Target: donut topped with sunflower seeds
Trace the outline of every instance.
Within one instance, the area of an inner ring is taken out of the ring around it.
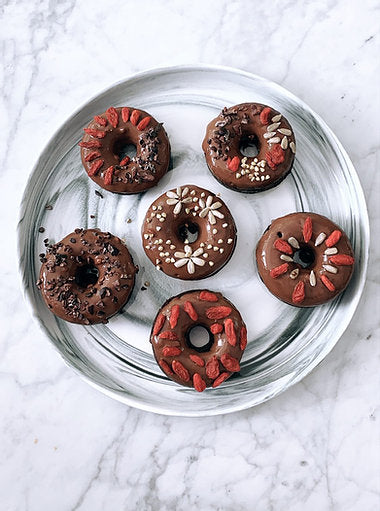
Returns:
[[[163,126],[145,111],[129,107],[110,107],[103,113],[95,116],[88,126],[84,130],[84,135],[80,143],[82,163],[89,177],[98,185],[111,192],[126,194],[138,193],[155,186],[167,171],[170,163],[170,144]],[[124,153],[128,145],[136,145],[136,155],[131,158]]]
[[[236,244],[236,228],[232,215],[223,201],[212,192],[194,185],[184,185],[168,191],[156,199],[149,208],[144,219],[142,230],[142,239],[145,253],[157,269],[172,277],[184,280],[198,280],[211,276],[221,269],[228,261],[232,255]]]
[[[292,305],[300,307],[309,307],[325,303],[340,294],[348,285],[354,270],[354,255],[349,239],[342,229],[326,217],[312,213],[303,212],[290,214],[272,221],[257,245],[256,254],[258,269],[261,278],[271,293],[281,300]]]

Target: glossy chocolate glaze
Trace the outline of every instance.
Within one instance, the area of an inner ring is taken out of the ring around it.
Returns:
[[[259,240],[256,251],[256,257],[259,274],[262,280],[272,294],[287,303],[301,307],[309,307],[324,303],[334,298],[345,289],[349,282],[354,269],[354,264],[342,265],[337,264],[330,259],[335,255],[342,254],[353,257],[353,252],[350,242],[342,229],[326,217],[312,213],[303,212],[290,214],[274,220]],[[287,256],[297,260],[300,254],[299,249],[292,247],[292,255],[285,254],[275,248],[274,243],[280,239],[288,242],[291,237],[295,238],[302,249],[311,250],[314,255],[314,260],[307,268],[303,268],[301,264],[287,260]],[[301,303],[294,303],[292,296],[295,286],[300,282],[304,282],[305,298]],[[303,228],[305,221],[309,217],[312,222],[312,237],[308,243],[304,243]],[[271,277],[270,271],[288,261],[288,271],[276,278]],[[342,235],[338,242],[330,248],[326,245],[326,241],[333,231],[340,231]],[[322,281],[321,276],[326,276],[336,289],[331,292]],[[315,286],[311,285],[314,276],[310,277],[311,271],[315,274]],[[299,270],[298,275],[293,280],[290,275],[298,272],[294,270]],[[317,247],[316,245],[323,237],[323,233],[327,236]],[[326,250],[337,253],[325,254]],[[331,273],[332,269],[337,273]]]
[[[127,302],[133,289],[135,277],[137,270],[126,246],[119,238],[109,233],[105,233],[95,229],[77,229],[59,242],[47,247],[46,255],[41,256],[42,263],[39,280],[37,284],[44,300],[51,311],[64,320],[75,323],[85,324],[104,323],[110,317],[120,310],[123,305]],[[89,280],[86,276],[85,269],[90,268],[93,275],[98,275]]]
[[[144,219],[142,230],[142,239],[145,252],[157,269],[172,277],[184,280],[199,280],[214,274],[226,264],[232,255],[236,242],[236,228],[232,215],[222,200],[213,193],[209,191],[194,185],[184,185],[175,189],[170,190],[156,199],[149,208]],[[180,237],[181,226],[194,224],[198,230],[198,238],[193,242],[185,243],[186,239]]]
[[[277,110],[258,103],[244,103],[228,108],[224,108],[220,114],[208,124],[205,137],[202,146],[208,167],[216,179],[224,185],[234,190],[249,193],[264,191],[277,185],[283,180],[290,171],[293,165],[295,149],[295,137],[289,122]],[[240,147],[243,137],[255,136],[258,147],[259,153],[254,157],[245,157],[240,151]],[[268,154],[272,151],[274,146],[283,151],[284,161],[280,163],[273,169],[268,163]],[[228,158],[238,157],[241,162],[237,171],[233,171],[228,168]],[[271,108],[267,124],[263,124],[260,119],[260,114],[264,108]],[[271,138],[265,137],[273,133]]]
[[[145,128],[139,130],[139,122],[150,115],[146,111],[139,110],[138,122],[135,126],[131,121],[132,112],[136,110],[129,106],[130,115],[127,122],[123,121],[122,108],[120,107],[115,109],[117,113],[117,128],[113,127],[107,118],[107,111],[94,118],[86,129],[104,132],[105,136],[101,138],[85,133],[82,139],[81,156],[83,165],[87,173],[91,173],[91,166],[100,160],[104,162],[96,174],[90,177],[101,187],[112,192],[126,194],[138,193],[155,186],[167,171],[170,163],[170,144],[166,133],[161,123],[159,123],[151,116],[149,123]],[[121,161],[116,151],[118,144],[134,144],[136,148],[136,156],[123,166],[119,165]],[[105,173],[110,167],[114,168],[111,184],[104,184]],[[82,145],[92,141],[99,144],[100,148],[87,148]],[[90,161],[86,161],[94,151],[99,153],[98,157]],[[96,121],[96,117],[100,117],[107,125],[103,126]]]
[[[228,354],[239,362],[245,349],[240,349],[241,331],[245,325],[239,312],[229,300],[220,293],[212,291],[205,292],[214,294],[218,301],[200,300],[201,295],[206,290],[193,290],[178,295],[168,300],[158,312],[153,325],[155,325],[161,314],[165,320],[158,332],[154,334],[155,326],[153,326],[150,338],[152,344],[154,355],[161,368],[170,379],[184,386],[193,387],[193,374],[198,373],[208,387],[213,385],[215,378],[210,378],[207,374],[207,363],[215,357],[218,361],[220,374],[227,372],[229,377],[233,372],[227,370],[220,360],[223,355]],[[193,348],[188,344],[188,333],[194,326],[204,326],[209,330],[215,323],[223,326],[221,333],[211,334],[213,343],[208,351],[203,352]],[[226,306],[232,311],[226,318],[212,320],[207,317],[206,311],[213,307]],[[236,334],[236,346],[231,345],[227,338],[224,327],[224,321],[229,318],[232,320]],[[174,360],[178,360],[189,373],[188,382],[182,379],[171,369]],[[180,309],[178,321],[175,327],[171,329],[170,320],[172,308],[177,304]],[[191,302],[199,318],[195,322],[184,309],[185,302]],[[178,356],[164,356],[163,349],[168,346],[177,347],[182,351]],[[177,335],[178,340],[171,340],[160,338],[163,333],[169,331]],[[205,364],[203,367],[192,361],[190,355],[201,357]],[[162,364],[162,360],[168,365]]]

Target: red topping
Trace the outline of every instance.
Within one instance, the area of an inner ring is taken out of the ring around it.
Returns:
[[[186,301],[184,305],[184,309],[185,311],[193,321],[197,321],[198,319],[198,315],[195,309],[190,301]]]
[[[240,164],[240,160],[238,156],[236,156],[233,158],[227,163],[228,169],[234,172],[236,172],[238,169]]]
[[[119,120],[119,116],[117,110],[113,107],[111,107],[107,109],[106,114],[108,120],[113,127],[114,128],[116,128],[118,126]]]
[[[201,367],[203,367],[205,364],[204,360],[200,357],[201,356],[191,354],[189,357],[193,363],[194,362],[197,365]]]
[[[218,359],[214,356],[207,362],[206,367],[206,374],[210,379],[214,379],[217,378],[220,372]]]
[[[247,345],[247,329],[243,326],[242,328],[241,326],[240,337],[240,347],[241,351],[244,351]]]
[[[240,371],[240,366],[239,361],[235,358],[226,353],[221,356],[221,361],[223,365],[228,371],[232,372],[236,372]]]
[[[96,138],[104,138],[106,134],[106,132],[104,131],[92,129],[86,128],[83,130],[89,135]]]
[[[137,129],[141,131],[145,129],[148,126],[151,119],[151,117],[149,116],[147,116],[140,121],[137,126]]]
[[[177,347],[173,346],[165,346],[162,351],[163,356],[174,357],[172,356],[177,356],[181,354],[181,349]]]
[[[206,384],[202,378],[198,373],[195,373],[193,377],[193,381],[194,389],[199,392],[203,392],[205,390],[206,386]]]
[[[269,122],[269,117],[271,113],[271,108],[267,107],[265,108],[264,108],[260,114],[260,120],[263,125],[267,125]]]
[[[331,262],[338,265],[339,266],[353,265],[355,260],[354,259],[354,258],[348,255],[340,254],[336,254],[338,255],[334,255],[330,256],[330,262]]]
[[[270,275],[272,278],[276,278],[281,275],[287,272],[289,267],[288,263],[285,263],[281,265],[274,268],[270,271]]]
[[[169,322],[172,329],[173,329],[176,327],[178,320],[180,312],[180,308],[179,305],[173,305],[172,310],[171,308],[170,318]]]
[[[229,307],[223,306],[218,306],[214,307],[211,307],[206,310],[206,315],[208,319],[222,319],[228,316],[232,311],[233,310]]]
[[[165,332],[161,332],[158,337],[161,339],[173,340],[178,340],[178,337],[176,333],[171,331],[163,331]]]
[[[213,382],[212,387],[214,388],[218,387],[221,384],[229,377],[231,373],[227,372],[222,372],[219,377]]]
[[[223,330],[223,326],[220,324],[216,323],[212,325],[211,325],[210,329],[213,334],[217,334],[222,332]]]
[[[286,254],[291,255],[293,254],[293,250],[289,243],[281,239],[277,239],[274,243],[274,247],[281,252],[285,253]]]
[[[179,361],[175,360],[172,363],[172,368],[179,378],[186,382],[190,381],[190,375],[188,371]]]
[[[284,161],[285,157],[285,153],[283,149],[281,148],[280,144],[276,144],[272,146],[271,150],[266,153],[266,160],[269,166],[273,169],[275,169],[278,165]]]
[[[81,147],[89,149],[94,148],[99,148],[103,145],[102,144],[99,140],[89,140],[91,141],[84,142],[80,142],[79,145]]]
[[[87,162],[91,161],[101,156],[101,153],[98,151],[92,151],[88,153],[84,159]]]
[[[95,116],[94,119],[95,122],[101,126],[105,127],[107,124],[107,120],[100,116]]]
[[[130,112],[129,108],[125,107],[123,107],[121,112],[122,116],[122,120],[125,122],[128,122],[129,118]]]
[[[326,246],[330,248],[331,247],[335,245],[340,239],[342,235],[342,232],[338,230],[334,230],[330,236],[326,239]]]
[[[236,346],[237,340],[236,334],[234,326],[232,319],[229,318],[224,321],[224,326],[228,343],[233,346]]]
[[[312,221],[310,217],[307,217],[304,223],[303,230],[303,235],[305,243],[308,243],[310,240],[312,236],[312,232],[313,230],[312,225]]]
[[[164,372],[170,375],[173,375],[173,371],[172,370],[168,364],[165,360],[161,359],[159,362],[160,367],[161,367]]]
[[[100,159],[102,160],[98,160],[92,163],[89,169],[88,174],[89,176],[93,176],[97,174],[99,170],[102,166],[104,164],[104,160]]]
[[[292,298],[292,302],[298,304],[296,303],[300,303],[304,300],[305,296],[305,285],[303,281],[300,281],[295,287],[293,291]]]
[[[153,335],[157,335],[161,330],[165,322],[166,318],[163,314],[160,313],[157,318],[154,325],[153,330]]]
[[[114,166],[110,166],[106,171],[104,177],[104,184],[107,185],[111,185],[112,183],[113,174],[114,170]]]
[[[125,158],[124,158],[120,161],[119,166],[125,166],[129,163],[130,159],[129,156],[125,156]]]
[[[218,298],[215,294],[208,291],[201,291],[199,297],[199,299],[203,301],[216,302],[218,301]]]
[[[325,285],[328,290],[332,292],[335,291],[335,287],[333,283],[331,282],[327,276],[323,275],[321,275],[321,280],[324,285]]]
[[[131,123],[136,126],[138,122],[140,116],[140,112],[137,110],[133,110],[133,111],[130,118]]]

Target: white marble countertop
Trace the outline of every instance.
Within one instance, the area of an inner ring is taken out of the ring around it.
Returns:
[[[379,224],[379,131],[374,122],[379,113],[379,13],[377,1],[263,2],[224,1],[134,0],[99,2],[30,0],[8,1],[0,4],[2,79],[0,157],[2,244],[0,375],[0,505],[1,511],[122,510],[293,510],[320,510],[380,510],[379,303],[379,244],[376,240]],[[184,63],[208,63],[230,65],[254,72],[282,84],[316,110],[337,134],[356,166],[368,203],[373,239],[368,281],[360,305],[347,331],[330,355],[305,380],[264,405],[232,415],[195,419],[172,418],[146,413],[115,402],[88,386],[64,363],[32,321],[24,305],[19,287],[15,250],[18,207],[28,174],[48,138],[79,105],[112,83],[144,69]]]

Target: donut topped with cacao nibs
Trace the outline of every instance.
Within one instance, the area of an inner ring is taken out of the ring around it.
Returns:
[[[274,220],[264,233],[257,246],[256,253],[257,264],[260,277],[271,293],[283,301],[292,305],[300,307],[309,307],[324,303],[335,297],[345,289],[351,278],[354,268],[354,260],[352,247],[348,238],[341,228],[324,216],[312,213],[303,212],[290,214]]]
[[[278,185],[292,169],[296,149],[294,133],[289,123],[283,115],[272,107],[256,103],[244,103],[228,108],[224,108],[220,114],[208,124],[202,147],[205,154],[207,164],[214,177],[224,185],[236,191],[250,193],[263,191]],[[257,152],[256,156],[246,156],[242,153],[251,154],[254,146]]]
[[[147,212],[142,227],[143,246],[146,254],[157,269],[172,277],[184,280],[196,280],[205,278],[216,273],[226,264],[232,255],[236,244],[236,228],[232,215],[223,201],[212,192],[194,185],[184,185],[168,191],[160,196],[152,203]]]
[[[204,290],[196,290],[186,292],[169,299],[159,311],[154,322],[150,339],[155,357],[163,372],[175,382],[188,387],[194,387],[196,391],[201,392],[207,387],[217,387],[234,373],[240,371],[240,361],[247,344],[247,330],[239,312],[221,293]],[[208,331],[208,342],[201,347],[196,347],[192,342],[191,333],[195,327],[202,327]]]
[[[145,111],[128,107],[110,107],[104,113],[96,115],[84,131],[85,133],[80,143],[82,163],[90,178],[103,188],[112,192],[126,194],[138,193],[155,186],[167,171],[170,163],[170,146],[168,138],[163,126]],[[136,155],[131,158],[125,154],[125,150],[128,145],[136,145]]]
[[[83,324],[106,323],[108,319],[121,309],[127,302],[133,289],[137,269],[125,244],[117,237],[107,232],[102,232],[96,229],[77,229],[72,233],[68,235],[58,243],[47,246],[46,254],[40,254],[41,264],[40,277],[37,283],[43,298],[50,310],[59,317],[69,322]]]

